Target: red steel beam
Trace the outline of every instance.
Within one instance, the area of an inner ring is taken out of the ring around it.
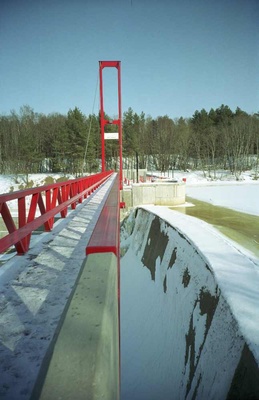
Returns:
[[[101,212],[90,239],[86,248],[86,255],[97,253],[106,253],[113,252],[117,258],[118,287],[118,310],[119,332],[119,355],[120,353],[120,305],[120,199],[119,176],[117,174]],[[119,364],[120,362],[120,356],[119,358]]]
[[[119,241],[119,231],[120,227],[119,218],[120,209],[119,192],[119,178],[118,174],[117,174],[104,205],[88,244],[86,248],[86,255],[93,253],[113,252],[119,259],[119,248],[120,250]]]

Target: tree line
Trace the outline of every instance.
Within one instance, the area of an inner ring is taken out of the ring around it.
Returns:
[[[239,108],[233,111],[225,104],[216,109],[195,111],[191,118],[182,118],[173,119],[167,116],[159,116],[155,119],[142,113],[138,114],[130,107],[123,115],[123,168],[132,168],[136,167],[165,172],[176,169],[185,170],[189,168],[201,169],[209,176],[214,177],[219,169],[228,170],[238,178],[242,171],[252,169],[258,172],[259,150],[259,114],[248,114]],[[68,111],[66,115],[55,113],[46,115],[36,112],[29,106],[22,106],[19,112],[11,111],[9,115],[0,115],[0,174],[24,174],[44,172],[60,172],[73,174],[78,176],[84,173],[91,173],[100,170],[101,146],[99,119],[99,115],[91,114],[86,116],[76,107]],[[108,140],[105,145],[107,169],[116,169],[118,165],[118,141]],[[116,129],[114,125],[107,125],[105,130],[111,132]]]

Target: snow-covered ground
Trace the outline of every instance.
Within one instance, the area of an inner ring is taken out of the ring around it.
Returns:
[[[21,174],[19,175],[13,175],[9,174],[11,175],[0,175],[0,194],[7,193],[18,190],[25,188],[26,181],[25,176]],[[60,174],[51,174],[43,173],[41,174],[29,174],[27,180],[32,183],[30,184],[34,187],[41,186],[45,184],[47,184],[46,183],[45,179],[49,177],[53,179],[53,183],[62,176],[64,175]],[[67,175],[67,179],[72,179],[75,178],[71,175]]]
[[[205,177],[202,171],[189,171],[187,172],[175,171],[173,177],[176,180],[181,181],[186,180],[186,195],[193,198],[210,203],[214,205],[230,208],[234,210],[254,215],[259,215],[259,180],[253,180],[254,174],[250,171],[244,172],[241,176],[240,180],[236,181],[234,175],[224,174],[218,174],[218,180],[212,180]],[[160,176],[157,172],[155,176]],[[172,178],[171,174],[168,178]]]
[[[74,178],[74,176],[68,174],[64,178],[64,174],[49,174],[43,173],[41,174],[29,174],[27,178],[26,176],[21,174],[19,175],[0,175],[0,194],[7,194],[16,191],[28,188],[37,187],[57,182],[60,179],[65,180]],[[18,210],[17,200],[12,200],[8,202],[8,206],[11,211],[13,217],[17,217],[17,208]],[[30,203],[30,196],[27,196],[25,200],[26,202],[26,206],[29,207]],[[1,224],[0,225],[0,231],[1,229]],[[0,222],[1,223],[1,217]]]

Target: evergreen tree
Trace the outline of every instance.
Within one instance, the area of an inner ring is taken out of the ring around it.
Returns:
[[[68,115],[67,113],[66,128],[68,137],[69,147],[69,151],[67,148],[67,153],[70,171],[72,173],[76,175],[80,174],[83,169],[84,151],[87,132],[85,118],[81,111],[75,106],[74,110],[69,110]]]

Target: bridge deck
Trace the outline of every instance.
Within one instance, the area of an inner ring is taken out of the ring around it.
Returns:
[[[68,215],[66,219],[58,221],[51,232],[42,234],[37,237],[37,241],[31,248],[25,256],[15,256],[0,268],[0,323],[2,327],[0,331],[0,397],[7,399],[29,399],[42,363],[44,359],[49,356],[50,346],[61,323],[61,317],[66,311],[67,304],[73,293],[74,288],[80,274],[85,255],[85,249],[114,179],[114,175],[87,199]]]

